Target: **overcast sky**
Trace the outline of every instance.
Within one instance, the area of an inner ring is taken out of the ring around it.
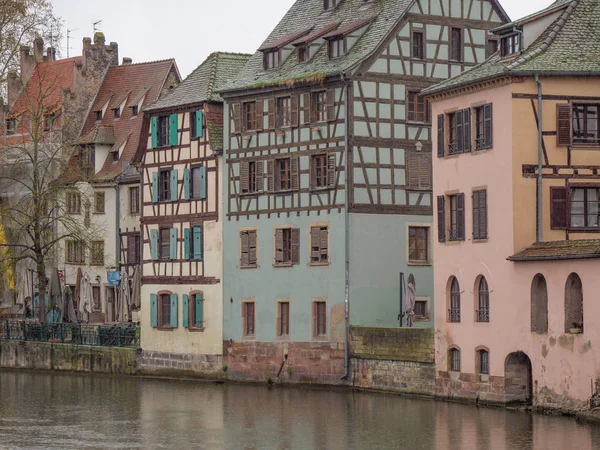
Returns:
[[[182,76],[186,76],[213,51],[225,51],[254,53],[295,0],[103,0],[99,1],[81,0],[53,0],[56,14],[63,19],[65,39],[67,29],[71,29],[70,56],[81,55],[81,42],[84,37],[93,35],[93,22],[103,20],[96,27],[105,34],[107,42],[116,41],[119,45],[119,57],[127,56],[133,58],[134,62],[144,62],[163,59],[175,58]],[[519,18],[550,5],[555,0],[500,0],[511,19]],[[66,38],[61,44],[62,58],[67,56]]]

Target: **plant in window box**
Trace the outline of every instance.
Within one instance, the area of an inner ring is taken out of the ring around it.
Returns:
[[[573,327],[569,329],[569,332],[572,334],[582,334],[583,332],[583,325],[575,322],[572,323]]]

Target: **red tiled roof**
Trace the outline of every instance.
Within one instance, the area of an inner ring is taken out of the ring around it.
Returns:
[[[506,259],[510,261],[517,262],[577,259],[600,258],[600,239],[589,239],[587,240],[553,241],[536,243],[519,251]]]
[[[325,39],[331,38],[347,34],[360,28],[368,24],[374,20],[376,16],[365,18],[351,23],[341,28],[337,29],[322,36]]]

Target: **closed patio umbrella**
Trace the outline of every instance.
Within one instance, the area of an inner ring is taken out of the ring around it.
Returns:
[[[67,285],[63,292],[63,304],[65,307],[66,318],[72,323],[78,323],[77,316],[74,308],[73,301],[73,294],[71,288]]]
[[[126,317],[123,311],[127,311],[127,316],[130,310],[131,302],[131,295],[129,283],[129,279],[127,269],[123,268],[121,274],[119,302],[118,316],[117,321],[126,321]]]
[[[74,304],[75,310],[81,309],[80,308],[80,301],[82,290],[83,274],[81,268],[77,268],[76,278],[76,282],[73,294],[74,298]]]
[[[413,318],[415,314],[414,309],[416,301],[416,285],[414,277],[411,273],[408,278],[405,308],[405,313],[407,317],[407,326],[412,328],[413,322]]]
[[[132,284],[132,290],[131,299],[132,309],[139,309],[141,305],[141,288],[142,280],[141,267],[136,265],[134,272]]]
[[[90,279],[88,274],[83,275],[83,280],[81,284],[81,293],[80,300],[79,309],[83,319],[83,314],[92,314],[92,288]]]

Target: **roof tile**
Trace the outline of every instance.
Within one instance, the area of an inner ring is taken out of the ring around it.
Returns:
[[[588,240],[552,241],[536,243],[519,251],[506,259],[514,262],[535,261],[556,260],[577,259],[600,258],[600,239],[590,239]]]

